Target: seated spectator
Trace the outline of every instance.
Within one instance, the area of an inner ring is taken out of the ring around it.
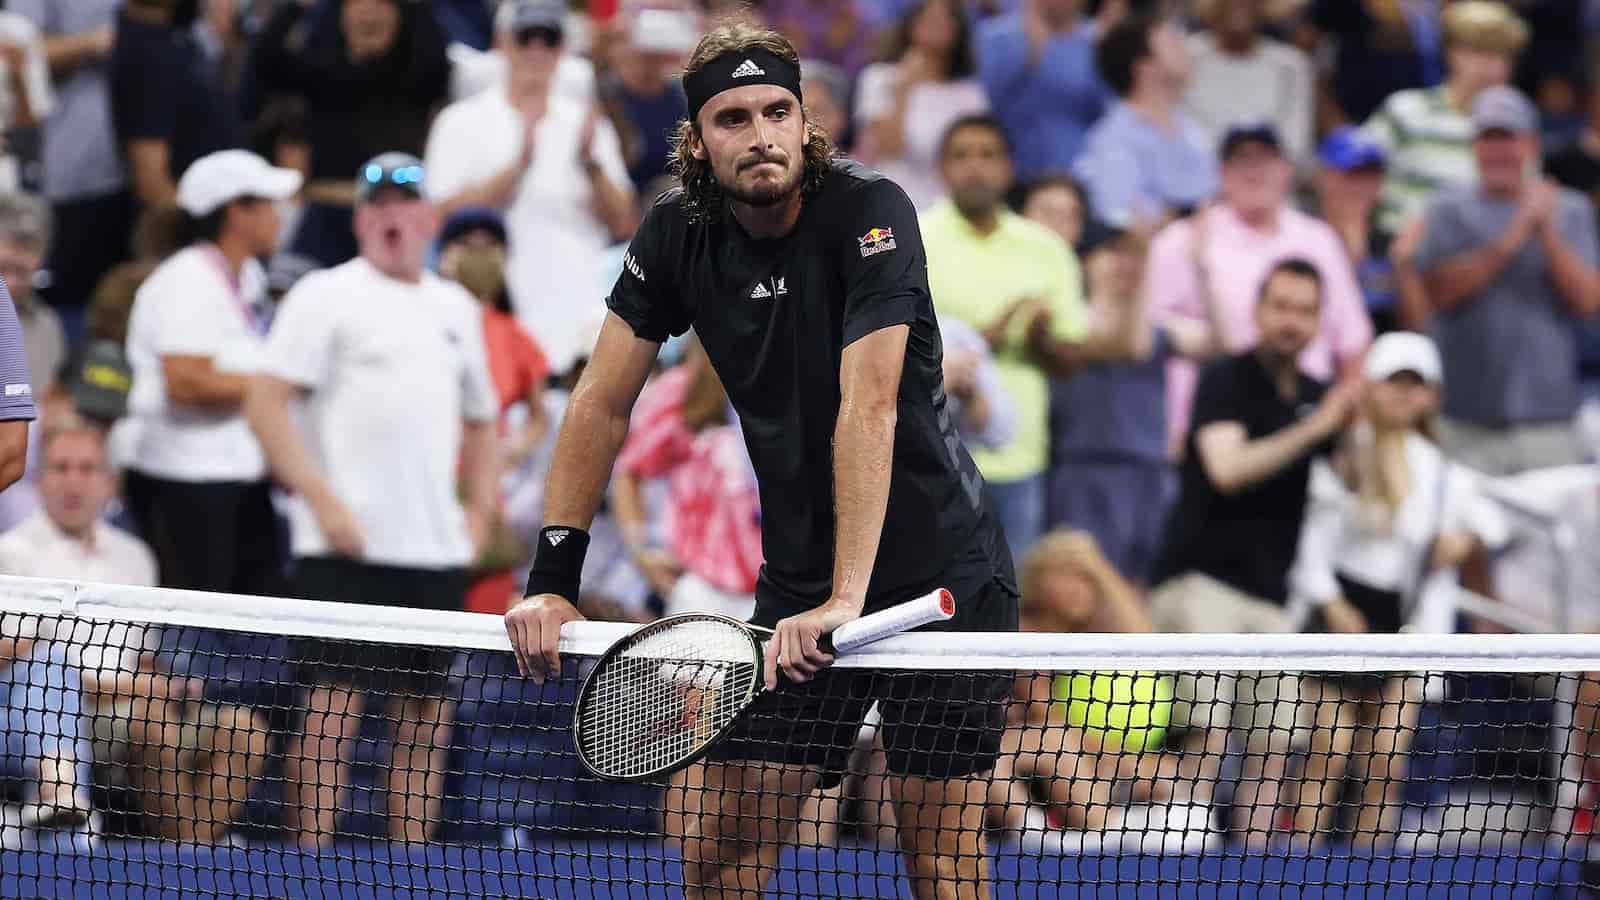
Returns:
[[[1094,224],[1081,242],[1094,334],[1104,336],[1106,361],[1093,361],[1051,385],[1051,458],[1048,519],[1052,527],[1080,529],[1091,535],[1122,577],[1142,586],[1147,584],[1175,486],[1167,451],[1165,404],[1166,366],[1173,357],[1204,361],[1214,352],[1213,325],[1177,318],[1159,324],[1152,321],[1148,307],[1150,292],[1140,289],[1147,237]],[[1207,320],[1218,313],[1211,303]]]
[[[1097,70],[1095,58],[1095,23],[1083,13],[1080,0],[1025,0],[1014,10],[978,24],[974,45],[978,70],[993,112],[1017,150],[1016,167],[1020,178],[1031,179],[1049,171],[1069,171],[1083,148],[1089,129],[1101,118],[1111,98]]]
[[[620,136],[633,186],[640,191],[653,179],[667,171],[673,133],[687,114],[687,105],[678,78],[700,34],[698,24],[688,12],[663,9],[643,9],[635,15],[629,29],[627,42],[619,48],[610,73],[599,85],[600,98]]]
[[[1408,218],[1420,212],[1427,201],[1441,187],[1473,184],[1476,175],[1470,147],[1473,133],[1470,116],[1476,96],[1489,87],[1506,84],[1528,35],[1525,24],[1505,5],[1495,0],[1465,0],[1448,5],[1442,17],[1447,78],[1442,85],[1405,91],[1390,96],[1362,128],[1387,151],[1389,163],[1379,214],[1379,226],[1392,235],[1398,233]]]
[[[1437,3],[1404,4],[1383,0],[1309,0],[1296,41],[1317,60],[1325,61],[1319,73],[1316,102],[1317,132],[1322,133],[1339,126],[1366,121],[1391,96],[1403,91],[1437,85],[1443,78]]]
[[[855,115],[860,134],[858,157],[902,186],[916,207],[922,210],[943,196],[944,187],[938,172],[938,146],[950,124],[963,116],[985,112],[990,104],[980,82],[975,78],[969,27],[957,0],[927,0],[906,13],[889,33],[882,60],[864,69],[858,83]]]
[[[851,155],[857,136],[851,126],[851,97],[854,85],[842,69],[826,61],[802,59],[801,64],[802,74],[801,87],[808,119],[828,135],[838,153],[843,156]],[[651,201],[660,193],[643,189],[641,199]]]
[[[1293,170],[1283,156],[1277,134],[1267,125],[1242,125],[1230,130],[1221,144],[1222,184],[1219,203],[1162,229],[1152,241],[1144,289],[1153,292],[1151,306],[1158,322],[1187,319],[1221,327],[1214,339],[1222,351],[1239,353],[1256,343],[1260,288],[1267,273],[1286,258],[1306,259],[1318,272],[1321,322],[1311,333],[1298,364],[1308,376],[1326,381],[1353,364],[1372,340],[1371,324],[1348,257],[1337,235],[1324,223],[1294,209],[1288,202]],[[1168,432],[1176,457],[1187,432],[1196,372],[1194,365],[1176,360],[1169,367],[1167,393]]]
[[[444,38],[430,4],[385,0],[329,0],[312,9],[305,3],[281,3],[261,31],[254,48],[252,66],[263,93],[305,99],[311,170],[305,189],[306,206],[288,250],[327,266],[338,265],[358,255],[351,229],[356,185],[352,176],[366,160],[391,149],[420,155],[426,142],[430,120],[447,96],[450,74]]]
[[[1538,176],[1537,116],[1530,102],[1513,88],[1501,86],[1482,92],[1473,106],[1474,150],[1478,172],[1477,184],[1439,192],[1425,207],[1421,242],[1411,263],[1422,276],[1433,311],[1432,335],[1443,357],[1446,377],[1440,437],[1448,455],[1488,475],[1510,475],[1530,469],[1579,462],[1583,456],[1573,425],[1579,402],[1576,334],[1579,322],[1600,310],[1600,245],[1597,241],[1595,211],[1586,198]]]
[[[556,67],[563,54],[565,6],[557,0],[514,0],[503,5],[497,20],[497,42],[508,63],[507,77],[499,85],[451,105],[439,115],[429,135],[426,161],[430,195],[447,213],[464,207],[487,206],[503,211],[511,238],[508,282],[519,319],[538,340],[555,371],[564,371],[576,356],[575,332],[586,310],[601,308],[603,298],[594,292],[600,256],[608,245],[631,234],[636,222],[633,191],[614,128],[593,105],[554,90]]]
[[[30,382],[34,396],[41,396],[66,355],[66,339],[59,316],[35,293],[35,280],[51,241],[51,214],[48,206],[39,198],[29,194],[9,193],[0,195],[0,272],[15,304],[30,368]]]
[[[1502,545],[1510,535],[1503,513],[1480,489],[1481,476],[1448,460],[1428,437],[1444,370],[1436,347],[1423,335],[1396,332],[1379,337],[1363,363],[1367,389],[1353,425],[1331,463],[1321,460],[1313,464],[1309,505],[1291,583],[1295,604],[1310,604],[1315,629],[1339,633],[1447,633],[1455,630],[1454,573],[1478,547]],[[1294,815],[1296,831],[1319,843],[1335,827],[1347,777],[1361,786],[1352,832],[1358,842],[1372,844],[1397,835],[1405,765],[1421,699],[1422,678],[1354,675],[1324,681]]]
[[[25,161],[19,157],[11,136],[18,132],[32,132],[51,114],[55,102],[44,40],[37,23],[15,12],[0,12],[0,190],[15,191],[21,188]]]
[[[1160,753],[1171,702],[1171,678],[1150,673],[1033,673],[1018,676],[1008,714],[1008,728],[989,791],[990,816],[1002,816],[1006,831],[1021,832],[1037,799],[1044,806],[1049,827],[1091,831],[1119,829],[1120,813],[1127,804],[1170,805],[1180,784],[1174,755]],[[1053,531],[1042,538],[1022,561],[1019,581],[1022,591],[1021,627],[1024,631],[1048,633],[1135,633],[1152,631],[1151,621],[1135,589],[1116,572],[1087,532]],[[1110,722],[1111,718],[1126,719],[1122,728]]]
[[[1046,226],[1059,235],[1067,246],[1078,252],[1088,218],[1088,200],[1082,185],[1069,175],[1055,174],[1042,176],[1021,185],[1009,205],[1023,217]]]
[[[1213,0],[1205,28],[1189,37],[1192,72],[1183,107],[1206,132],[1208,146],[1215,146],[1229,127],[1241,121],[1269,121],[1283,139],[1287,156],[1297,168],[1309,162],[1312,152],[1312,129],[1315,110],[1313,73],[1310,60],[1302,50],[1263,34],[1265,0]]]
[[[1318,149],[1319,168],[1315,179],[1316,215],[1325,220],[1338,236],[1357,279],[1368,312],[1379,332],[1395,330],[1404,320],[1404,312],[1397,307],[1399,297],[1389,250],[1393,237],[1377,225],[1378,203],[1388,162],[1382,147],[1354,126],[1342,126],[1328,135]]]
[[[1351,381],[1329,388],[1303,371],[1298,362],[1323,321],[1324,281],[1310,261],[1294,258],[1273,265],[1260,285],[1256,308],[1257,344],[1244,352],[1213,361],[1202,374],[1180,472],[1180,490],[1152,575],[1151,615],[1157,632],[1279,633],[1292,628],[1286,609],[1289,572],[1294,561],[1305,512],[1312,458],[1327,453],[1357,403],[1359,386]],[[1293,711],[1293,689],[1281,679],[1244,676],[1236,680],[1180,678],[1173,725],[1188,730],[1192,745],[1204,745],[1208,763],[1215,767],[1226,749],[1229,722],[1244,728],[1248,753],[1236,803],[1249,818],[1236,824],[1254,845],[1265,842],[1274,823],[1289,723],[1268,727]]]
[[[127,0],[118,16],[116,46],[111,58],[112,116],[136,198],[146,209],[175,204],[179,179],[196,160],[213,152],[243,146],[246,137],[232,97],[224,91],[217,73],[197,41],[193,25],[198,6],[174,0]]]
[[[1179,105],[1190,82],[1191,62],[1183,33],[1172,16],[1129,19],[1113,27],[1101,38],[1096,49],[1096,64],[1101,76],[1119,100],[1090,131],[1072,171],[1088,189],[1093,217],[1119,228],[1150,229],[1207,201],[1217,188],[1217,163],[1203,130]]]

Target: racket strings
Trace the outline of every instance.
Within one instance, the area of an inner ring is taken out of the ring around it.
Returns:
[[[643,777],[667,769],[697,753],[742,711],[759,678],[756,649],[743,627],[709,618],[665,623],[658,629],[641,631],[593,674],[578,724],[585,757],[596,772],[620,778]]]

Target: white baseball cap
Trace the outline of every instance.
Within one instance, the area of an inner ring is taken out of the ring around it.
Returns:
[[[1366,357],[1363,370],[1366,378],[1372,381],[1382,381],[1402,372],[1414,372],[1428,384],[1437,385],[1442,382],[1442,362],[1435,344],[1426,336],[1412,332],[1392,332],[1379,336],[1371,346]]]
[[[288,199],[300,190],[304,177],[298,172],[290,169],[274,167],[257,154],[243,150],[224,150],[202,157],[190,165],[178,182],[177,203],[182,210],[192,216],[203,217],[211,214],[231,200],[247,197],[275,200]]]

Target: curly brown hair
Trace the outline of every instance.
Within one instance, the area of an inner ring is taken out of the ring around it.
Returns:
[[[716,179],[709,161],[697,159],[691,151],[691,138],[698,139],[701,131],[699,123],[686,118],[679,123],[673,138],[670,165],[683,190],[680,208],[691,221],[707,221],[720,215],[724,202],[724,191]],[[686,78],[725,53],[741,53],[756,49],[765,50],[797,66],[799,62],[798,53],[788,39],[776,32],[736,22],[719,26],[705,35],[694,50],[684,74]],[[802,105],[807,137],[803,150],[804,166],[801,191],[809,196],[820,188],[836,153],[830,138]]]

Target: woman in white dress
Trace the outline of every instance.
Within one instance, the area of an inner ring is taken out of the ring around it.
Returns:
[[[1314,630],[1344,633],[1451,632],[1456,618],[1457,568],[1481,547],[1498,547],[1508,539],[1505,518],[1482,490],[1482,475],[1446,459],[1431,437],[1443,370],[1438,352],[1431,340],[1416,333],[1389,333],[1375,341],[1363,365],[1367,386],[1360,413],[1331,462],[1317,462],[1311,476],[1311,498],[1291,583],[1292,609]],[[1405,763],[1422,693],[1422,677],[1375,674],[1306,680],[1301,699],[1315,703],[1316,724],[1294,814],[1294,830],[1315,843],[1328,837],[1347,776],[1360,785],[1360,802],[1352,833],[1356,844],[1370,844],[1397,832]]]
[[[986,111],[990,103],[975,73],[970,27],[958,0],[924,0],[913,7],[888,33],[883,60],[864,69],[859,79],[855,118],[860,134],[855,155],[900,185],[919,210],[942,198],[944,190],[938,169],[938,148],[948,126],[960,117]]]

